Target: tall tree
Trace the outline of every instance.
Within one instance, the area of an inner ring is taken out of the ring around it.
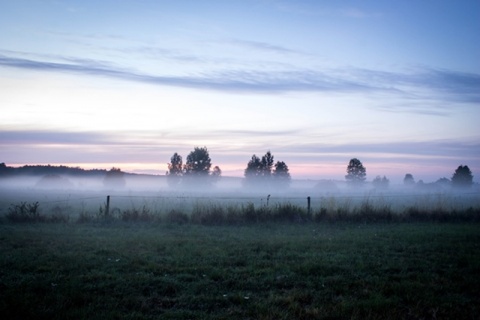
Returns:
[[[473,176],[471,171],[467,165],[463,166],[464,165],[460,165],[455,171],[452,177],[451,182],[453,187],[458,188],[469,188],[472,186],[473,182]]]
[[[184,168],[184,175],[186,176],[205,177],[209,175],[211,166],[211,159],[208,151],[206,147],[201,148],[196,146],[193,151],[191,151],[187,157],[186,162]]]
[[[344,178],[352,185],[359,185],[363,184],[366,179],[366,169],[363,165],[361,161],[356,158],[352,158],[354,159],[351,159],[347,167],[347,174]]]
[[[167,181],[170,186],[177,186],[181,180],[183,173],[183,160],[181,156],[176,153],[170,158],[170,163],[168,163]]]
[[[220,179],[222,172],[219,166],[215,166],[213,169],[212,173],[211,171],[212,182],[216,182]]]
[[[386,178],[386,176],[383,176],[383,178],[379,176],[375,176],[377,177],[372,181],[372,183],[375,189],[387,189],[389,185],[389,179]]]
[[[245,179],[244,182],[246,186],[251,187],[256,186],[259,182],[259,178],[261,177],[262,173],[262,163],[261,159],[254,154],[250,160],[247,164],[247,168],[244,171],[244,175]]]
[[[286,163],[282,161],[277,161],[276,165],[275,163],[275,168],[273,172],[273,178],[275,182],[275,185],[281,188],[285,188],[289,186],[291,181],[291,175],[290,177],[289,169]]]
[[[261,161],[261,175],[266,177],[270,177],[272,173],[272,169],[274,164],[274,157],[269,150],[262,158]]]
[[[407,173],[404,178],[403,181],[404,185],[407,186],[412,186],[416,183],[415,182],[413,175],[409,173]]]
[[[243,183],[246,187],[258,189],[268,189],[275,186],[280,186],[284,187],[289,185],[291,179],[287,165],[282,161],[278,161],[274,164],[274,157],[270,151],[267,151],[265,155],[260,158],[254,154],[248,163],[244,173],[245,178]]]
[[[216,166],[211,170],[212,165],[210,156],[207,147],[199,148],[201,147],[195,147],[193,151],[187,156],[186,162],[184,166],[184,186],[188,188],[211,187],[213,183],[217,182],[221,176],[221,171],[220,167]]]

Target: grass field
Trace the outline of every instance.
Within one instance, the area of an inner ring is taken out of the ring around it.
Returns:
[[[108,223],[0,223],[0,315],[4,319],[271,319],[479,319],[480,312],[480,223],[318,223],[297,224],[277,223],[236,226],[204,226],[195,224],[141,223],[115,221]]]

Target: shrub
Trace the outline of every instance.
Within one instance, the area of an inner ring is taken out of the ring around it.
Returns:
[[[385,204],[384,206],[380,204],[376,206],[368,199],[360,203],[360,208],[354,212],[354,220],[365,221],[363,222],[387,221],[391,221],[393,217],[390,206]]]
[[[258,222],[257,211],[256,213],[255,207],[253,203],[250,202],[245,205],[242,205],[241,210],[242,214],[244,218],[244,222],[249,223],[253,223]]]
[[[79,215],[78,220],[77,218],[77,223],[86,223],[90,222],[94,220],[94,216],[93,215],[88,213],[89,212],[82,211]]]
[[[123,211],[121,214],[121,217],[122,221],[147,222],[152,221],[154,220],[154,216],[146,206],[144,205],[141,210],[139,210],[135,208]]]
[[[184,224],[189,222],[189,216],[185,213],[184,212],[173,209],[166,215],[165,220],[166,222],[171,223]]]
[[[274,207],[273,212],[273,220],[281,222],[306,222],[312,220],[312,216],[303,208],[293,204],[289,203],[283,204],[278,204]]]
[[[29,222],[39,222],[45,219],[41,214],[40,216],[39,206],[39,202],[31,203],[22,202],[18,205],[11,205],[8,210],[6,217],[9,221],[22,223]]]
[[[200,203],[198,203],[194,206],[191,217],[191,222],[193,223],[207,225],[220,225],[225,223],[225,211],[222,205],[214,204],[207,205]]]
[[[57,223],[67,223],[69,220],[69,215],[64,211],[70,209],[68,208],[64,208],[57,206],[53,208],[52,211],[51,215],[48,216],[47,215],[45,220],[48,222]]]
[[[318,212],[314,213],[313,217],[315,222],[321,222],[327,220],[327,208],[322,207],[322,208],[319,209]]]
[[[227,207],[226,211],[226,215],[225,219],[227,224],[232,224],[236,225],[240,224],[244,222],[244,216],[243,216],[240,208],[236,205],[231,205]]]

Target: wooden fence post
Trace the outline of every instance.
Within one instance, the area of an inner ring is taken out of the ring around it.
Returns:
[[[109,216],[110,200],[110,195],[107,195],[107,199],[106,206],[105,216],[107,217]]]
[[[309,195],[307,198],[307,206],[308,214],[312,213],[311,212],[311,198]]]

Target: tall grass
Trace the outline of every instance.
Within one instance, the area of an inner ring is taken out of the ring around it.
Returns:
[[[170,206],[154,210],[145,204],[139,207],[130,205],[126,208],[112,207],[108,213],[105,204],[101,205],[96,211],[87,211],[82,209],[75,220],[70,219],[73,209],[69,207],[56,207],[48,213],[44,213],[39,203],[29,203],[23,202],[16,205],[11,205],[5,217],[6,221],[17,223],[61,222],[75,221],[79,223],[98,222],[112,222],[116,221],[146,223],[168,223],[206,225],[240,225],[262,223],[310,223],[327,222],[331,223],[348,221],[353,222],[415,222],[419,221],[454,222],[480,222],[480,207],[450,208],[443,198],[437,198],[435,203],[420,202],[414,205],[406,207],[401,211],[392,209],[392,204],[384,199],[372,199],[367,197],[356,203],[350,198],[340,199],[330,197],[322,199],[320,207],[310,208],[289,202],[279,202],[271,204],[262,203],[256,205],[252,202],[242,203],[227,203],[211,200],[202,200],[198,199],[188,208],[184,207],[174,208]]]

